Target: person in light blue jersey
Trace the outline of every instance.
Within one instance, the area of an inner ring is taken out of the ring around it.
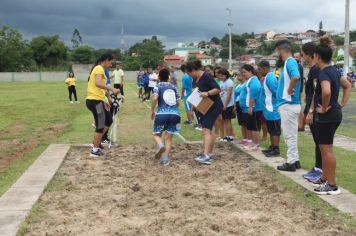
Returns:
[[[240,99],[240,97],[243,86],[245,86],[245,78],[239,74],[236,76],[238,83],[235,88],[234,93],[235,108],[233,109],[236,111],[237,115],[237,119],[239,126],[240,124],[241,130],[242,140],[241,140],[237,143],[242,144],[243,144],[248,142],[247,131],[247,122],[248,116],[245,115],[245,113],[243,113],[239,103]]]
[[[264,118],[266,119],[267,130],[270,135],[270,139],[271,143],[270,147],[266,150],[262,151],[266,157],[276,157],[280,155],[279,145],[281,132],[281,120],[277,105],[277,99],[276,92],[277,94],[278,81],[276,77],[272,71],[271,73],[270,65],[268,61],[261,61],[258,66],[258,70],[259,74],[265,78],[263,84],[261,95],[261,104]]]
[[[255,151],[259,150],[259,133],[261,126],[260,118],[262,111],[260,104],[260,100],[261,86],[260,82],[257,76],[256,77],[256,72],[253,66],[246,64],[241,67],[240,73],[245,77],[246,83],[241,92],[240,99],[240,106],[243,113],[248,113],[248,120],[247,124],[248,136],[252,139],[252,143],[245,146],[247,151]]]
[[[154,88],[152,97],[151,114],[151,119],[154,120],[154,126],[153,131],[154,139],[158,146],[158,150],[155,156],[156,160],[160,158],[161,162],[164,166],[168,166],[170,162],[169,155],[172,143],[173,135],[179,133],[180,127],[179,101],[179,97],[176,89],[173,85],[168,82],[170,73],[168,69],[162,69],[159,73],[159,82]],[[162,133],[165,133],[164,137],[162,139]]]
[[[301,108],[300,92],[301,82],[301,77],[297,61],[293,57],[291,43],[287,40],[281,40],[276,43],[276,52],[284,63],[284,66],[281,72],[277,90],[277,104],[281,119],[281,126],[287,147],[287,162],[278,166],[277,169],[281,171],[294,171],[301,168],[299,159],[298,144],[298,119]]]
[[[184,124],[191,125],[192,123],[193,115],[193,111],[191,106],[187,101],[188,97],[190,96],[192,92],[193,80],[187,73],[186,69],[186,65],[182,65],[181,68],[181,70],[184,74],[182,78],[182,83],[181,98],[183,101],[187,117],[187,119],[184,123]]]

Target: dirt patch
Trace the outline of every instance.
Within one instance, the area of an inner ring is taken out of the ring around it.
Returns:
[[[23,123],[19,123],[10,127],[1,133],[0,148],[0,172],[4,171],[10,165],[17,160],[21,158],[26,154],[30,152],[37,147],[40,142],[44,139],[47,141],[54,139],[58,134],[68,127],[68,123],[58,124],[53,124],[49,126],[44,130],[41,130],[37,132],[33,132],[37,135],[33,135],[29,138],[22,141],[21,133],[25,132],[25,126]]]
[[[316,217],[312,210],[300,206],[290,195],[274,183],[273,177],[266,174],[261,164],[227,146],[221,146],[216,148],[217,158],[213,166],[201,166],[194,162],[193,157],[201,148],[196,145],[178,145],[173,149],[171,166],[164,168],[153,157],[154,151],[150,146],[138,145],[112,149],[107,155],[107,159],[92,159],[88,157],[88,149],[73,149],[57,174],[67,182],[62,189],[45,193],[40,200],[47,217],[41,221],[31,224],[26,235],[355,235],[356,232],[349,232],[337,223],[327,223]]]

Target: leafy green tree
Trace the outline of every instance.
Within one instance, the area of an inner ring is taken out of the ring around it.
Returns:
[[[326,34],[326,33],[323,29],[323,23],[321,20],[319,23],[319,35],[320,37]]]
[[[80,46],[75,49],[72,54],[72,59],[75,63],[79,63],[86,64],[94,63],[95,59],[94,58],[94,49],[88,46]]]
[[[152,36],[152,38],[150,39],[144,39],[141,43],[137,43],[130,48],[128,52],[128,56],[124,58],[124,67],[126,62],[128,59],[131,64],[136,65],[136,62],[138,62],[139,66],[135,69],[139,69],[140,66],[147,68],[155,68],[159,65],[163,65],[164,50],[164,46],[160,40],[158,40],[157,36]],[[134,59],[129,59],[130,57],[134,57]],[[131,63],[134,61],[135,63]]]
[[[340,36],[333,36],[332,38],[336,46],[343,46],[344,44],[344,38]]]
[[[94,50],[94,56],[96,61],[101,55],[102,55],[106,53],[110,53],[115,57],[113,58],[117,61],[122,61],[122,57],[121,50],[118,48],[114,49],[100,49]]]
[[[355,42],[356,40],[356,31],[350,31],[350,42]]]
[[[68,50],[63,41],[60,40],[58,35],[51,36],[42,36],[34,37],[31,42],[30,45],[33,51],[34,59],[39,67],[46,67],[64,65],[66,64],[67,54]]]
[[[196,55],[189,55],[187,61],[190,62],[195,61],[197,59]]]
[[[209,41],[215,44],[220,44],[221,42],[221,41],[218,37],[214,37]]]
[[[0,71],[21,71],[30,70],[31,68],[35,64],[32,58],[32,51],[28,44],[22,37],[21,33],[14,29],[8,26],[3,26],[0,30]]]
[[[82,45],[82,38],[78,29],[74,29],[72,36],[71,43],[72,41],[72,46],[73,48],[77,48]]]

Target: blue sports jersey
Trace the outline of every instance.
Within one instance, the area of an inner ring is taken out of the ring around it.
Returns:
[[[143,80],[144,84],[148,84],[149,82],[149,74],[147,73],[146,72],[143,76]]]
[[[277,94],[278,81],[276,76],[275,76],[273,72],[271,72],[266,75],[263,85],[261,93],[261,103],[263,114],[265,119],[269,121],[278,120],[280,120],[280,115],[278,111],[276,94]]]
[[[107,77],[106,84],[106,85],[110,85],[111,83],[111,79],[109,71],[109,69],[105,69],[104,72],[105,70],[105,76]]]
[[[192,92],[193,79],[192,79],[186,72],[182,78],[182,88],[186,90],[185,91],[183,95],[185,97],[183,98],[188,98],[188,96],[190,96]]]
[[[160,82],[160,84],[159,82],[155,88],[154,86],[153,95],[158,95],[158,103],[157,114],[172,114],[180,116],[179,115],[179,111],[178,102],[179,96],[178,96],[176,88],[168,82]]]
[[[281,72],[277,90],[277,105],[278,107],[284,104],[301,104],[300,94],[301,90],[301,76],[299,71],[299,67],[297,61],[293,58],[291,57],[286,60],[284,67]],[[293,96],[288,94],[288,90],[291,80],[291,78],[295,78],[294,77],[300,78],[299,79],[294,88],[294,92]]]
[[[255,104],[253,108],[254,113],[255,112],[260,111],[262,110],[260,102],[261,88],[261,84],[257,76],[253,76],[241,87],[240,99],[239,103],[241,108],[244,113],[248,112],[249,105],[249,101],[250,99],[254,99],[255,100]]]
[[[240,98],[241,91],[244,83],[242,84],[240,84],[236,85],[234,92],[234,99],[235,103],[238,102],[239,102]]]

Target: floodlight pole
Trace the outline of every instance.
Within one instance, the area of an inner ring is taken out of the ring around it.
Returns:
[[[346,0],[345,9],[345,28],[344,53],[344,72],[346,76],[349,71],[349,61],[350,53],[349,55],[350,43],[350,32],[349,23],[350,5],[350,0]]]
[[[226,8],[226,9],[228,12],[228,23],[229,39],[229,63],[228,61],[229,65],[229,71],[233,70],[232,69],[232,25],[233,27],[231,16],[231,10],[230,8]]]

